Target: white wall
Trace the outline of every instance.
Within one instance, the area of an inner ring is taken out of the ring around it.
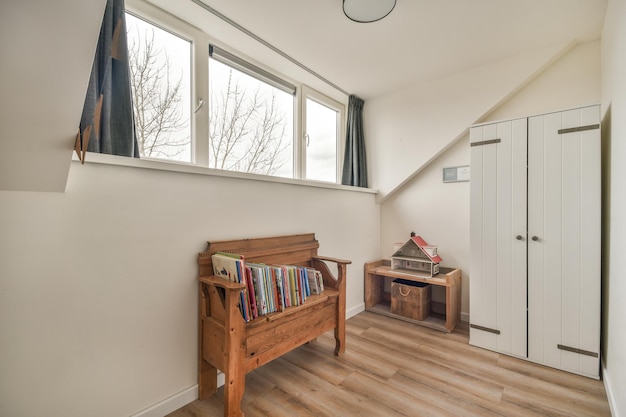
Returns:
[[[207,240],[268,236],[315,231],[321,245],[319,253],[354,261],[348,268],[347,310],[353,314],[363,309],[363,263],[379,256],[380,211],[371,193],[320,188],[105,165],[72,163],[66,193],[0,192],[0,415],[15,417],[51,416],[78,417],[94,416],[111,417],[133,415],[196,384],[197,320],[197,253],[203,250]]]
[[[577,45],[567,54],[553,64],[512,97],[487,115],[480,121],[491,121],[504,120],[595,104],[600,103],[601,78],[600,40]]]
[[[570,44],[561,44],[528,51],[500,61],[493,62],[445,77],[423,83],[368,101],[364,107],[365,134],[370,158],[368,162],[372,188],[379,190],[382,196],[388,196],[413,178],[419,171],[464,134],[468,126],[475,123],[500,103],[507,99],[543,69],[571,48]]]
[[[603,375],[614,417],[626,416],[626,333],[624,323],[626,316],[626,281],[624,273],[626,269],[626,191],[624,184],[626,173],[626,48],[626,0],[609,0],[602,38],[602,108],[604,116],[603,125],[603,213],[604,217],[603,242],[603,361],[606,367]]]
[[[408,233],[414,231],[426,239],[429,243],[438,244],[445,266],[457,266],[463,270],[462,318],[467,321],[469,310],[469,212],[469,183],[442,183],[442,167],[470,165],[470,157],[468,136],[466,135],[435,160],[409,182],[383,202],[381,209],[381,255],[389,256],[394,242],[408,239]],[[600,41],[578,45],[488,115],[482,121],[501,120],[591,104],[600,103]],[[415,122],[411,117],[398,122],[408,126]],[[395,103],[389,103],[388,112],[393,112]],[[434,119],[445,120],[445,114],[440,114]],[[463,101],[470,102],[472,97],[460,97]],[[405,103],[398,102],[395,107],[400,107]]]
[[[395,193],[382,204],[381,217],[381,253],[385,258],[392,255],[394,242],[403,242],[409,239],[410,232],[414,231],[430,244],[439,245],[438,252],[443,259],[442,266],[460,268],[462,272],[462,320],[468,321],[469,299],[467,282],[469,269],[469,182],[442,183],[442,168],[469,165],[469,135],[453,145],[449,150],[439,157],[399,192]],[[442,295],[433,293],[433,297],[436,301],[445,302],[445,298],[436,299]]]

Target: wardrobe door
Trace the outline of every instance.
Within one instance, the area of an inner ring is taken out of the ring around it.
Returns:
[[[474,127],[470,131],[471,156],[470,247],[471,256],[470,269],[470,343],[488,349],[523,357],[527,355],[526,244],[526,187],[527,119],[520,119]]]
[[[600,309],[600,152],[599,107],[593,106],[585,108],[532,117],[528,121],[528,295],[529,320],[528,337],[529,359],[546,365],[597,378],[599,373]]]

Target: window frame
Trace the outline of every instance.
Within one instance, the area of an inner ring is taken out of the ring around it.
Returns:
[[[296,167],[298,166],[297,155],[295,150],[297,139],[297,124],[298,114],[300,110],[299,105],[299,87],[288,79],[280,77],[260,66],[257,62],[243,58],[237,53],[232,52],[227,48],[223,47],[213,42],[209,46],[209,60],[213,59],[221,64],[256,80],[257,81],[291,96],[292,98],[292,112],[291,117],[292,131],[290,137],[292,150],[291,161],[291,171],[292,173],[290,177],[280,175],[258,174],[267,176],[269,178],[299,178],[296,173]],[[210,65],[209,65],[209,86],[211,82]],[[232,170],[222,170],[226,172],[244,172]],[[210,97],[211,92],[207,90],[207,93]]]
[[[295,88],[293,124],[293,175],[291,179],[317,182],[340,185],[343,159],[341,153],[345,145],[341,139],[345,136],[346,112],[346,105],[326,95],[315,89],[284,75],[264,64],[253,59],[214,39],[211,35],[180,18],[144,0],[126,0],[125,8],[127,12],[155,26],[191,42],[191,95],[190,119],[191,129],[191,163],[167,159],[143,157],[140,159],[183,165],[191,165],[213,170],[209,165],[209,55],[209,46],[212,45],[229,54],[244,63],[248,64],[246,73],[258,68],[261,72],[257,78],[267,83],[267,74]],[[338,115],[336,153],[336,182],[310,180],[306,180],[306,148],[305,144],[306,124],[306,98],[337,111]],[[287,178],[261,174],[250,174],[234,171],[214,169],[217,171],[242,175],[259,175],[268,179]],[[236,66],[232,68],[242,70]]]
[[[188,41],[191,43],[190,66],[190,130],[191,154],[189,163],[162,158],[140,157],[144,159],[172,163],[208,166],[208,156],[201,157],[208,154],[208,142],[205,146],[196,138],[204,136],[208,137],[208,113],[203,91],[208,91],[208,59],[205,65],[203,60],[198,58],[203,52],[201,45],[209,42],[209,36],[205,33],[175,16],[144,1],[138,0],[126,0],[125,11],[150,24]],[[205,52],[208,58],[208,51]]]
[[[335,170],[335,183],[340,183],[341,163],[340,156],[343,145],[341,138],[345,136],[345,106],[337,101],[303,84],[301,91],[300,103],[302,117],[301,142],[302,149],[300,153],[302,160],[300,168],[300,178],[307,180],[306,175],[306,166],[307,156],[306,152],[307,128],[307,122],[306,118],[307,110],[307,98],[319,104],[337,112],[337,122],[335,152],[336,157]]]

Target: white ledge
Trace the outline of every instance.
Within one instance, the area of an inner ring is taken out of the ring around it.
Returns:
[[[212,176],[278,183],[329,189],[377,194],[377,190],[366,188],[319,181],[297,179],[239,172],[214,169],[183,162],[152,159],[143,159],[96,153],[87,153],[85,159],[87,164],[99,164],[112,165],[143,169],[147,169],[180,173]],[[73,163],[81,164],[74,152],[72,157]]]

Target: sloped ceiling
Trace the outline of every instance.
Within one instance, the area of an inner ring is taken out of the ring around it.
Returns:
[[[25,1],[9,0],[0,2],[0,95],[0,190],[64,192],[75,138],[79,123],[100,26],[106,0],[61,1],[33,0]]]
[[[483,64],[511,57],[528,50],[575,41],[581,42],[599,38],[607,0],[535,0],[513,1],[491,0],[398,0],[396,8],[387,18],[369,25],[351,22],[343,14],[340,0],[202,0],[207,4],[338,86],[345,92],[359,95],[366,100],[383,96],[410,86],[464,71]],[[0,123],[0,190],[63,191],[67,180],[73,145],[82,107],[105,0],[33,0],[27,1],[10,0],[0,2],[0,75],[1,118]],[[152,0],[163,9],[172,9],[198,26],[212,20],[214,26],[205,28],[212,36],[236,45],[253,56],[261,49],[239,33],[240,44],[227,35],[234,30],[208,18],[192,0]]]
[[[574,43],[534,49],[514,56],[475,67],[462,72],[410,87],[398,92],[368,101],[364,114],[366,133],[378,140],[369,141],[368,155],[375,155],[367,160],[372,176],[369,184],[379,192],[379,203],[384,201],[398,191],[459,139],[467,135],[469,126],[476,123],[571,50]]]

